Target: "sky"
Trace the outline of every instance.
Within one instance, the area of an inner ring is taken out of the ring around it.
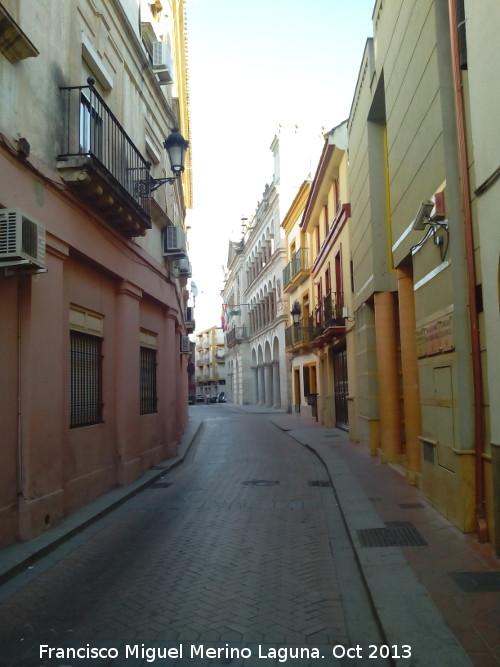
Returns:
[[[223,267],[226,263],[229,239],[239,240],[241,236],[241,217],[250,218],[262,196],[266,183],[272,183],[273,162],[270,146],[280,124],[294,124],[327,131],[348,118],[366,40],[372,33],[372,12],[376,0],[197,0],[186,0],[190,104],[190,149],[192,153],[193,207],[187,215],[189,254],[198,293],[195,303],[196,333],[220,324]]]

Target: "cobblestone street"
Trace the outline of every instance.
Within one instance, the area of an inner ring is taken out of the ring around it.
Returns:
[[[183,665],[225,664],[268,665],[284,663],[275,651],[291,644],[310,658],[289,660],[291,665],[337,665],[348,647],[381,643],[327,473],[320,461],[261,414],[241,414],[226,406],[197,407],[205,419],[185,462],[0,588],[1,664],[7,666],[131,665],[154,664],[148,656],[157,656],[156,664]],[[113,648],[120,652],[117,660],[109,650],[105,657],[77,659],[47,651],[41,656],[40,646],[56,647]],[[172,649],[166,660],[150,652],[155,648]],[[223,647],[218,659],[205,651],[209,647]],[[366,664],[385,664],[385,660],[366,660]],[[230,657],[227,648],[237,649]]]

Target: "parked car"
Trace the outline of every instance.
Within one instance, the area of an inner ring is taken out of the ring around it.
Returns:
[[[200,403],[204,402],[204,396],[201,394],[196,394],[195,399],[196,403]]]

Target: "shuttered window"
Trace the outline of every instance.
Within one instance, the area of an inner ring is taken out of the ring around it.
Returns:
[[[70,330],[70,428],[85,426],[102,422],[102,342],[101,338],[77,331]]]
[[[140,414],[148,414],[157,412],[156,371],[156,350],[142,346],[140,349]]]

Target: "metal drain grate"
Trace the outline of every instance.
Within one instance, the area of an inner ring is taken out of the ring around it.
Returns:
[[[374,528],[358,530],[357,533],[362,547],[389,547],[394,546],[398,547],[409,546],[426,546],[427,543],[411,522],[386,522],[385,528]]]
[[[414,503],[401,503],[400,502],[399,507],[403,509],[417,509],[422,508],[425,506],[423,504],[416,502]]]
[[[311,480],[313,481],[308,481],[308,485],[315,487],[332,487],[332,482],[328,480]]]
[[[173,482],[163,482],[159,481],[161,482],[155,482],[150,485],[151,488],[165,488],[169,487],[172,483]]]
[[[280,483],[279,481],[275,480],[260,480],[252,479],[254,480],[249,480],[241,483],[244,485],[253,486],[261,486],[259,487],[270,486],[279,485]]]
[[[500,572],[451,572],[453,573],[448,573],[450,577],[457,585],[461,590],[467,593],[486,592],[500,592]]]

